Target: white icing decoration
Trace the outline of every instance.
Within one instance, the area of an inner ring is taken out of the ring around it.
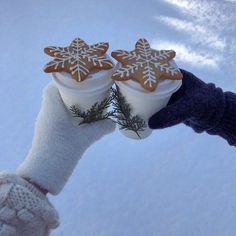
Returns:
[[[87,58],[88,62],[92,62],[93,66],[101,68],[106,65],[113,66],[111,62],[104,56],[98,56],[99,52],[104,54],[107,47],[108,46],[104,43],[100,43],[89,46],[82,40],[78,38],[74,40],[73,40],[69,47],[55,47],[53,46],[48,48],[55,58],[45,66],[45,69],[49,67],[53,67],[56,71],[59,66],[63,68],[65,67],[65,63],[69,63],[71,65],[69,68],[72,75],[76,73],[78,74],[78,81],[82,81],[81,76],[83,75],[84,77],[88,75],[89,73],[89,69],[88,69],[86,64],[83,60]]]
[[[118,57],[125,61],[128,65],[123,66],[114,73],[113,76],[119,76],[125,80],[126,78],[131,76],[134,72],[138,70],[142,67],[143,75],[144,85],[148,84],[149,88],[153,86],[153,84],[157,84],[156,74],[155,73],[154,68],[158,68],[161,71],[172,75],[173,76],[178,73],[179,73],[179,69],[172,66],[167,62],[172,59],[171,54],[174,51],[168,50],[164,50],[156,51],[151,49],[149,44],[146,39],[141,39],[136,43],[137,54],[135,51],[127,52],[129,51],[119,50],[115,51]],[[129,65],[128,63],[133,63]]]

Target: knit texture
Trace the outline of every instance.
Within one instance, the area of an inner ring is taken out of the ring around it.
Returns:
[[[72,125],[71,117],[63,103],[57,88],[53,84],[49,84],[44,90],[41,108],[36,121],[32,146],[26,158],[23,162],[17,169],[16,173],[30,182],[36,184],[42,188],[55,195],[60,193],[73,171],[77,163],[87,149],[95,142],[105,135],[110,133],[115,130],[115,124],[110,120],[104,120],[88,124],[84,124],[78,127]]]
[[[225,97],[225,107],[224,114],[221,120],[217,126],[211,129],[207,130],[207,133],[213,135],[218,135],[222,137],[227,140],[230,145],[236,146],[236,94],[235,94],[231,92],[226,92],[224,93]]]
[[[50,229],[55,228],[59,225],[59,220],[58,214],[45,195],[43,194],[36,188],[25,180],[20,177],[13,174],[8,173],[4,172],[0,172],[0,236],[6,236],[10,235],[19,236],[45,236],[49,235]]]
[[[164,128],[172,126],[177,124],[182,123],[192,128],[195,132],[200,133],[205,131],[209,134],[218,135],[227,140],[230,145],[236,145],[236,94],[229,92],[223,92],[221,88],[217,88],[213,83],[205,83],[194,75],[184,70],[181,70],[183,77],[182,86],[177,92],[173,94],[167,106],[152,116],[149,120],[149,127],[153,129]]]

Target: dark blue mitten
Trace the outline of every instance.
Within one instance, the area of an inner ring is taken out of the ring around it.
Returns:
[[[153,129],[159,129],[169,127],[177,124],[182,123],[192,128],[195,132],[200,133],[204,131],[213,135],[218,135],[227,140],[230,145],[236,145],[236,94],[229,92],[223,92],[221,88],[218,88],[212,83],[207,84],[189,72],[181,70],[183,77],[182,86],[177,92],[173,94],[167,106],[152,116],[149,120],[149,127]]]

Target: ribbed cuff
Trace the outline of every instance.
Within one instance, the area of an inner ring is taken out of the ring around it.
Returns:
[[[233,146],[236,146],[236,94],[235,94],[231,92],[226,92],[224,93],[225,97],[225,107],[224,114],[221,120],[217,126],[213,128],[206,131],[209,134],[214,135],[218,135],[222,137],[227,140],[228,143]]]

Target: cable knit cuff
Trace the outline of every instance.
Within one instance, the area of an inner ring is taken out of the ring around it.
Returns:
[[[40,191],[35,186],[31,184],[27,181],[19,176],[16,175],[12,173],[8,173],[8,172],[3,171],[1,172],[0,173],[0,185],[3,184],[10,184],[14,183],[19,185],[27,187],[27,189],[31,191],[35,196],[40,198],[41,199],[45,199],[45,195]]]
[[[214,135],[218,135],[222,137],[227,140],[227,142],[231,145],[236,146],[236,94],[235,94],[231,92],[226,92],[224,93],[225,97],[225,107],[224,114],[221,120],[217,126],[211,129],[206,131],[209,134]]]

